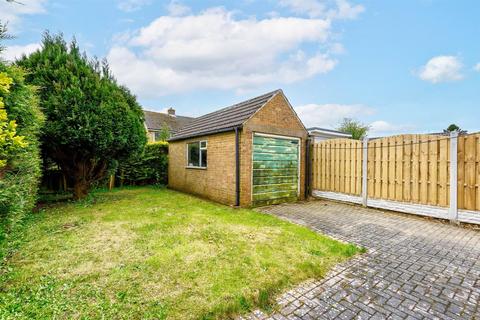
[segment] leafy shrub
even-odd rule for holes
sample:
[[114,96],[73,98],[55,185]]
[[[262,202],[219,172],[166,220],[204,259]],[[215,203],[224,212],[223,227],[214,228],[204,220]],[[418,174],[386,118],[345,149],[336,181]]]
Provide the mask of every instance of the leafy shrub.
[[42,149],[45,160],[50,159],[60,168],[65,175],[73,179],[75,199],[80,199],[85,197],[93,185],[105,177],[114,163],[124,161],[136,153],[141,151],[146,142],[146,135],[142,109],[128,89],[118,85],[110,73],[107,63],[89,59],[80,49],[74,40],[68,45],[61,35],[51,35],[47,33],[43,37],[41,49],[19,60],[17,64],[28,69],[27,81],[31,84],[37,86],[41,105],[46,117],[46,122],[42,134]]
[[38,138],[43,121],[43,116],[38,106],[38,101],[33,87],[24,83],[25,73],[20,67],[8,66],[0,61],[0,73],[11,79],[8,91],[4,90],[0,92],[8,119],[9,124],[15,121],[16,137],[22,137],[16,148],[10,149],[5,155],[5,166],[0,171],[0,241],[7,232],[27,213],[35,206],[39,180],[41,174],[40,165],[41,164]]
[[117,178],[125,184],[130,185],[135,185],[158,184],[166,185],[168,177],[168,142],[157,142],[147,144],[144,149],[144,152],[137,157],[123,163],[119,163],[119,168],[117,172]]
[[8,76],[5,72],[0,72],[0,178],[3,174],[4,170],[6,170],[9,159],[17,152],[27,146],[23,136],[19,136],[16,131],[17,125],[15,120],[9,119],[5,107],[3,100],[3,96],[9,93],[10,87],[14,80]]

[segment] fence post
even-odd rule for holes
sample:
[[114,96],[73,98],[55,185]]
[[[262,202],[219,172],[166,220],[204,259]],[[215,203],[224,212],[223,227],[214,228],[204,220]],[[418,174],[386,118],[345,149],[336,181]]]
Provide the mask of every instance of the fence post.
[[312,168],[313,164],[312,163],[313,159],[312,155],[313,149],[312,151],[313,144],[311,139],[307,137],[306,142],[306,153],[305,184],[305,199],[307,199],[311,196],[312,172]]
[[458,131],[454,131],[450,133],[450,198],[449,217],[451,222],[458,222],[458,135],[459,135]]
[[362,162],[362,202],[363,206],[367,207],[368,205],[368,192],[367,188],[368,184],[368,144],[369,138],[365,137],[362,142],[363,153]]
[[110,191],[114,188],[115,184],[115,174],[114,174],[110,175],[110,177],[108,187]]

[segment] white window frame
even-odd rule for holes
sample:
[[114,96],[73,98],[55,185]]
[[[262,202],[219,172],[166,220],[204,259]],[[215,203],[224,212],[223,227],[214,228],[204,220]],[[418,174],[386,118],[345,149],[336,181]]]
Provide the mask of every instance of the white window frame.
[[[186,143],[186,168],[195,169],[207,169],[208,165],[208,161],[206,166],[201,166],[202,162],[202,152],[204,149],[207,153],[208,151],[208,142],[205,140],[201,140],[197,141],[194,141]],[[199,148],[199,166],[191,166],[189,163],[189,148],[188,148],[190,144],[198,144]],[[202,145],[204,142],[205,146],[203,148]]]
[[159,130],[153,130],[149,132],[153,133],[152,134],[152,142],[157,142],[156,135],[156,134],[160,132]]
[[147,133],[147,137],[148,141],[153,143],[154,141],[155,143],[155,131],[153,130],[148,130]]

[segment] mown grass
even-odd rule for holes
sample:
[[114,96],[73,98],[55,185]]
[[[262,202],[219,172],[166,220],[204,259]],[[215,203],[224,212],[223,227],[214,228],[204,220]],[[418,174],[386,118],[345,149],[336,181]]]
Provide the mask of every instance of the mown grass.
[[320,278],[335,264],[349,258],[360,250],[355,246],[341,243],[296,225],[250,210],[237,210],[162,188],[144,187],[117,190],[112,192],[97,192],[88,201],[67,204],[45,209],[31,218],[3,250],[11,253],[0,268],[0,319],[74,318],[83,319],[111,318],[120,319],[225,319],[255,308],[271,309],[274,296],[288,287],[310,278]]

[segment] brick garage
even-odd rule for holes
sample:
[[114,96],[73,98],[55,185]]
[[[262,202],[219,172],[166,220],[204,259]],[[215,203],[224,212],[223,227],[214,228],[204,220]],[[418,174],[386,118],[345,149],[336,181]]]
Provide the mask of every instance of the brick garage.
[[170,140],[169,149],[169,188],[198,195],[221,203],[246,207],[303,199],[305,192],[305,164],[307,131],[281,90],[277,90],[200,117],[179,130]]

